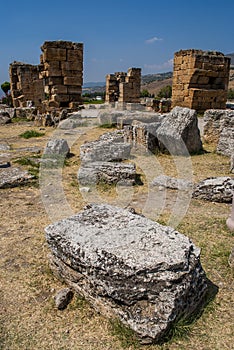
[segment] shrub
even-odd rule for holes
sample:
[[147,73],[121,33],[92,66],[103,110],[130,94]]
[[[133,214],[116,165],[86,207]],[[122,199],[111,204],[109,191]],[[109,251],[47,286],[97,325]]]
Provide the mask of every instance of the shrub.
[[41,133],[34,130],[28,130],[23,133],[19,135],[21,137],[27,139],[34,137],[40,137],[46,135],[43,133]]

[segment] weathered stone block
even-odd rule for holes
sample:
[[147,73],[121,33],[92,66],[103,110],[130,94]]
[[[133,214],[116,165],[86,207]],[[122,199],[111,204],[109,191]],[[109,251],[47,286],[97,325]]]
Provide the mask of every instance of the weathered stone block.
[[87,186],[94,186],[99,183],[116,184],[121,182],[122,184],[133,185],[135,184],[136,176],[136,169],[135,164],[130,164],[118,162],[90,162],[82,164],[78,172],[78,181],[80,185]]
[[46,227],[46,238],[52,253],[50,260],[51,266],[55,273],[77,292],[85,296],[93,305],[98,310],[109,317],[117,317],[136,332],[142,343],[149,343],[160,340],[171,327],[181,318],[185,320],[190,317],[201,304],[208,290],[206,277],[200,262],[200,251],[187,237],[170,227],[163,226],[142,216],[133,213],[125,209],[103,204],[94,204],[86,206],[85,210],[73,216]]
[[159,143],[159,147],[162,151],[166,149],[170,154],[175,155],[183,155],[188,156],[188,154],[198,152],[202,150],[202,144],[200,136],[200,132],[198,127],[198,123],[196,111],[188,108],[175,107],[162,122],[160,127],[157,130],[157,136]]
[[49,47],[49,48],[44,49],[43,53],[44,57],[44,61],[46,62],[53,61],[66,61],[67,58],[66,49],[57,48],[53,48]]
[[195,188],[193,193],[193,197],[198,199],[202,199],[215,202],[231,203],[234,189],[234,180],[229,177],[213,177],[204,180],[198,183]]
[[82,83],[79,77],[71,77],[65,76],[64,79],[64,85],[80,86],[82,85]]
[[82,49],[78,49],[68,50],[67,53],[67,61],[75,62],[78,61],[82,62],[83,60],[83,47]]

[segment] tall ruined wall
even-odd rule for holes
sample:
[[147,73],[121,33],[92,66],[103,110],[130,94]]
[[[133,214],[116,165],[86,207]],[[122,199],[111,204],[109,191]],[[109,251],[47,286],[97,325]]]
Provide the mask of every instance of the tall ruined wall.
[[199,112],[203,112],[208,109],[225,109],[226,107],[227,94],[229,77],[230,59],[219,52],[214,51],[188,50],[182,50],[175,53],[174,58],[173,86],[172,89],[172,107],[179,106],[195,109]]
[[40,64],[41,70],[40,77],[44,79],[45,91],[48,98],[48,106],[57,107],[68,107],[72,108],[81,103],[82,86],[83,82],[83,43],[75,43],[67,41],[47,41],[42,45],[41,66]]
[[14,62],[10,64],[9,72],[10,76],[11,88],[11,93],[14,107],[27,107],[27,101],[32,101],[33,105],[37,107],[41,106],[42,102],[45,98],[43,83],[43,81],[39,79],[39,71],[38,66],[23,63],[19,62]]
[[140,102],[140,98],[141,76],[141,68],[129,68],[127,73],[123,72],[116,72],[115,74],[111,74],[107,75],[106,80],[106,102],[115,102],[138,103]]

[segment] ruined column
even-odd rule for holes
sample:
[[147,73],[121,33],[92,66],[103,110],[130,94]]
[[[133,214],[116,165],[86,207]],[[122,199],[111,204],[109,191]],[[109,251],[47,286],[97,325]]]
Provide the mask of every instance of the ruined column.
[[31,101],[33,106],[40,108],[42,102],[45,98],[43,83],[43,81],[39,79],[39,70],[38,66],[15,61],[15,62],[11,63],[9,69],[10,80],[11,88],[11,94],[14,108],[21,107],[27,107],[27,101]]
[[115,102],[117,101],[123,103],[140,103],[141,74],[141,68],[129,68],[127,73],[123,72],[115,72],[117,73],[107,75],[106,80],[106,102]]
[[44,79],[45,90],[47,97],[47,103],[48,107],[64,107],[75,108],[81,103],[81,99],[83,79],[83,43],[76,43],[68,41],[47,41],[42,45],[41,66],[40,78]]
[[172,107],[178,106],[191,108],[196,110],[201,113],[208,109],[225,109],[226,107],[227,94],[229,78],[230,59],[219,52],[214,51],[190,50],[182,50],[175,53],[174,58],[173,86],[172,91]]

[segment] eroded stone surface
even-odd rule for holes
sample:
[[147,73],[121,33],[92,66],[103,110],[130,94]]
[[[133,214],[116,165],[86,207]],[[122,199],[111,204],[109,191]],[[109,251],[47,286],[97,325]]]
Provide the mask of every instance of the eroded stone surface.
[[211,142],[217,144],[218,144],[220,136],[221,133],[224,127],[228,127],[232,119],[233,121],[234,119],[234,111],[230,110],[222,109],[210,109],[204,112],[204,127],[203,136],[206,142]]
[[25,183],[34,178],[33,177],[33,176],[27,172],[15,167],[9,167],[1,169],[0,170],[0,188],[16,187]]
[[206,277],[199,260],[200,250],[191,242],[189,238],[169,227],[163,226],[142,216],[132,213],[125,209],[102,204],[92,204],[80,213],[46,227],[46,237],[52,253],[51,258],[51,268],[77,292],[82,294],[100,311],[110,317],[118,317],[124,323],[131,327],[138,335],[143,343],[148,343],[160,339],[171,326],[175,322],[181,317],[187,318],[197,308],[205,294],[207,289]]
[[172,155],[188,155],[189,153],[193,153],[198,152],[202,150],[202,143],[200,137],[200,132],[198,127],[198,123],[196,111],[192,109],[179,107],[175,107],[169,114],[162,122],[161,126],[157,130],[157,137],[159,141],[161,150],[167,149]]
[[192,190],[193,186],[193,183],[185,179],[179,179],[175,178],[165,175],[161,175],[157,177],[151,182],[152,187],[153,186],[162,186],[170,189],[181,190]]
[[90,142],[85,143],[81,146],[80,151],[80,157],[83,163],[84,162],[108,161],[117,161],[121,160],[128,159],[130,155],[131,147],[129,143],[123,143],[123,135],[122,131],[116,131],[112,133],[106,133],[99,138],[98,140]]
[[196,185],[193,193],[193,197],[195,198],[202,199],[210,201],[219,202],[229,203],[232,201],[232,197],[234,189],[234,180],[229,177],[213,177],[204,180],[200,182]]
[[115,184],[121,181],[125,182],[130,185],[134,185],[136,178],[136,168],[134,164],[129,164],[118,162],[90,162],[82,165],[78,172],[78,180],[79,184],[86,186],[87,185],[95,185],[102,182],[109,184]]
[[49,140],[44,151],[44,154],[47,155],[62,155],[66,156],[70,151],[70,149],[66,140],[64,139],[52,139],[50,140]]
[[217,148],[217,152],[224,155],[229,156],[231,156],[234,151],[234,116],[233,114],[231,118],[226,120],[225,125],[222,129],[218,143]]

